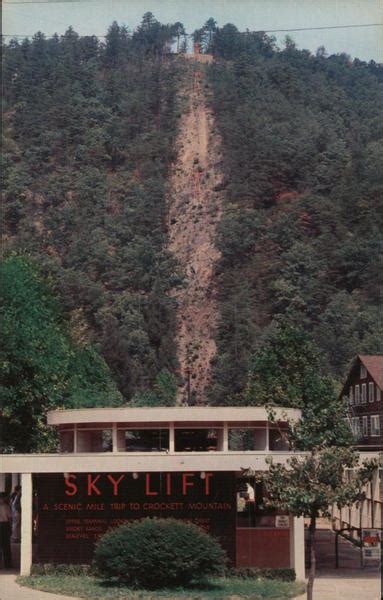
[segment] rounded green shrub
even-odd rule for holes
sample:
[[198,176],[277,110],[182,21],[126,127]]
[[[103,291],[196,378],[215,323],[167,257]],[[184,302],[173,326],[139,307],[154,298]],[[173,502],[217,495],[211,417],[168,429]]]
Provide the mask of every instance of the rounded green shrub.
[[225,552],[217,541],[194,524],[171,519],[145,518],[145,519],[120,526],[107,532],[97,543],[94,556],[94,564],[98,575],[107,580],[116,580],[136,587],[157,588],[184,585],[209,575],[223,574],[226,559]]

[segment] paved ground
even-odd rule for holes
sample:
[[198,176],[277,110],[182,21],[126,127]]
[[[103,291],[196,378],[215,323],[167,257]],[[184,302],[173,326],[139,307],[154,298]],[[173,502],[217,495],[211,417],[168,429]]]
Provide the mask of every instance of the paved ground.
[[[380,574],[377,564],[360,568],[360,554],[358,549],[344,539],[340,538],[339,545],[339,569],[335,569],[334,533],[324,529],[317,532],[318,575],[314,585],[314,600],[381,600]],[[0,600],[77,600],[72,597],[60,596],[18,586],[15,581],[16,575],[15,571],[1,572],[0,579]],[[304,600],[307,595],[301,595],[298,600]]]
[[0,600],[77,600],[73,597],[70,597],[48,593],[38,590],[33,590],[30,588],[19,586],[15,581],[16,576],[13,570],[12,572],[2,572],[0,579]]
[[30,588],[19,586],[15,581],[19,571],[19,563],[20,545],[18,544],[12,543],[12,560],[14,568],[13,570],[6,571],[0,570],[0,600],[76,600],[75,598],[43,592],[38,590],[33,590]]
[[[331,530],[322,529],[317,532],[317,577],[314,584],[314,600],[381,600],[381,587],[379,566],[375,564],[361,568],[360,550],[343,538],[339,538],[339,568],[335,570],[335,537]],[[306,596],[299,596],[299,600],[303,600]]]

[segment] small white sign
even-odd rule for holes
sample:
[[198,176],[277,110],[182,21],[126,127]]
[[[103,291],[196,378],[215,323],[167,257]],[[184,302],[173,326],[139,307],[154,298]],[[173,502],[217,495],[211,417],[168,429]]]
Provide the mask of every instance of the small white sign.
[[365,560],[375,560],[380,559],[380,549],[381,533],[379,529],[362,529],[362,542],[363,556]]
[[289,516],[287,515],[277,515],[275,521],[275,527],[278,528],[288,528],[289,526]]

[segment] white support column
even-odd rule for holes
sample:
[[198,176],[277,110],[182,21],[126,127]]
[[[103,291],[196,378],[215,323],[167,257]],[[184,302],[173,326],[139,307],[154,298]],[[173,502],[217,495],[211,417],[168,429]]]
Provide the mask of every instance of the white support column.
[[174,422],[170,422],[169,425],[169,453],[173,454],[175,451],[175,433]]
[[6,476],[4,473],[0,473],[0,492],[5,492]]
[[75,454],[76,453],[78,452],[78,447],[77,430],[77,425],[75,422],[74,427],[74,446],[73,450]]
[[226,422],[224,422],[223,427],[223,449],[222,447],[223,452],[228,452],[229,448],[228,439],[228,423]]
[[301,581],[305,581],[305,549],[304,526],[304,521],[303,517],[294,517],[290,516],[290,565],[295,571],[297,580]]
[[269,451],[269,422],[267,422],[266,425],[266,451]]
[[112,449],[113,453],[119,452],[118,451],[118,447],[117,428],[117,423],[113,423],[112,428]]
[[21,502],[21,546],[20,569],[20,575],[30,575],[32,562],[32,504],[33,500],[32,493],[32,477],[31,473],[23,473],[21,476],[21,485],[22,489]]
[[19,474],[17,473],[12,473],[12,491],[15,489],[13,488],[19,484]]

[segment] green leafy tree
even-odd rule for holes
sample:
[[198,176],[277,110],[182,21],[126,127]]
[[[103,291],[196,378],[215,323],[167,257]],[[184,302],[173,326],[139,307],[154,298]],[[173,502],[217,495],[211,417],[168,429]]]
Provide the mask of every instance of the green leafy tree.
[[263,342],[253,358],[250,371],[246,395],[246,400],[249,404],[285,406],[292,406],[303,408],[309,406],[311,399],[315,401],[324,390],[328,390],[329,395],[334,394],[332,382],[320,374],[320,356],[309,336],[304,330],[293,325],[284,323],[275,323],[264,337]]
[[303,330],[289,324],[280,324],[276,323],[271,329],[253,358],[246,392],[242,401],[247,405],[278,406],[300,408],[302,412],[302,420],[290,431],[290,437],[296,448],[305,451],[322,444],[346,447],[352,443],[352,435],[347,419],[347,406],[337,395],[333,379],[321,373],[321,356],[310,336]]
[[[276,324],[264,341],[253,360],[246,398],[247,403],[265,405],[270,408],[270,417],[273,418],[273,406],[299,407],[302,412],[300,420],[289,423],[289,437],[291,449],[302,453],[289,459],[287,466],[271,462],[269,470],[263,478],[267,490],[268,504],[287,511],[297,517],[309,518],[311,568],[307,590],[307,599],[311,600],[315,574],[315,541],[316,521],[319,516],[330,516],[331,506],[336,504],[339,508],[349,506],[363,497],[362,488],[372,475],[374,464],[359,465],[357,456],[352,447],[353,440],[347,416],[347,405],[337,397],[332,380],[321,374],[321,358],[318,350],[308,334],[292,325]],[[346,469],[353,469],[352,479],[346,477]]]
[[176,48],[177,54],[180,50],[180,41],[181,37],[185,37],[186,35],[186,31],[183,24],[180,22],[176,22],[173,26],[173,31],[177,41],[177,46]]
[[45,425],[46,410],[56,407],[108,406],[122,404],[122,399],[103,360],[90,345],[79,345],[72,338],[58,299],[53,293],[51,285],[44,278],[34,262],[23,256],[9,256],[0,264],[1,292],[0,303],[2,347],[0,364],[1,372],[0,404],[3,433],[1,440],[2,450],[25,452],[46,450],[54,446],[54,437]]
[[132,406],[154,407],[155,406],[175,406],[176,402],[177,386],[177,382],[175,376],[166,369],[163,369],[158,375],[152,389],[149,389],[138,392],[133,398],[131,402]]
[[[331,505],[336,505],[340,508],[351,505],[364,497],[363,487],[370,481],[376,465],[372,462],[360,465],[356,454],[351,448],[343,447],[326,447],[326,429],[322,429],[322,445],[311,446],[310,452],[304,457],[293,457],[288,460],[288,466],[271,463],[268,471],[263,480],[267,488],[268,504],[286,511],[297,517],[304,517],[310,519],[309,529],[310,551],[311,563],[307,587],[307,600],[312,600],[314,583],[316,571],[316,543],[315,536],[317,519],[321,516],[331,517]],[[346,469],[352,470],[352,478],[346,478]],[[310,446],[311,442],[307,437],[304,443]]]

